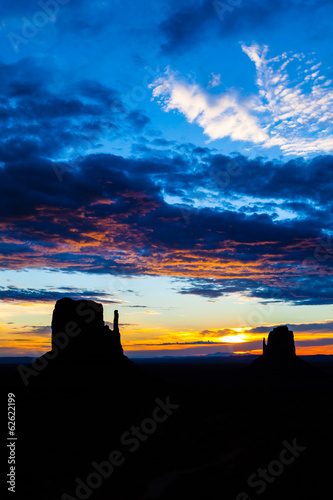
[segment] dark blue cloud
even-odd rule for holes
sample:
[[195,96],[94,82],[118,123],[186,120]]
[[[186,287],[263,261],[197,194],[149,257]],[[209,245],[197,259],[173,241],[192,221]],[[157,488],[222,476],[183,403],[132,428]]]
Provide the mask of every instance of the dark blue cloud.
[[[288,324],[288,328],[296,333],[301,332],[324,333],[328,333],[333,331],[333,321],[326,321],[322,323],[315,323],[293,324]],[[258,327],[252,328],[250,332],[253,333],[266,333],[274,328],[280,325],[271,325],[273,326]]]
[[98,292],[85,289],[79,289],[67,287],[62,287],[56,290],[52,289],[44,290],[46,289],[41,289],[25,288],[25,289],[12,286],[5,287],[1,286],[0,289],[0,300],[7,302],[54,302],[64,297],[65,296],[75,300],[81,299],[83,297],[87,300],[100,300],[107,304],[119,304],[119,301],[110,299],[110,293],[103,291],[98,291]]
[[179,48],[185,45],[189,45],[194,40],[199,38],[199,33],[204,29],[214,16],[214,12],[213,3],[209,1],[202,1],[195,4],[191,2],[185,2],[180,9],[172,13],[170,17],[161,23],[160,27],[166,41],[161,45],[164,52],[173,52],[179,50]]
[[[273,298],[296,304],[324,304],[333,302],[332,288],[329,280],[333,262],[333,254],[329,231],[332,227],[331,193],[333,186],[333,156],[320,156],[309,160],[267,161],[261,158],[250,160],[241,155],[226,156],[206,147],[201,149],[190,143],[176,143],[160,137],[149,140],[140,135],[151,120],[140,110],[128,110],[116,91],[92,80],[82,80],[72,87],[57,87],[46,68],[37,67],[31,60],[23,60],[16,64],[0,66],[0,75],[4,83],[0,91],[0,129],[2,136],[0,147],[0,214],[2,229],[0,244],[0,264],[2,268],[47,267],[97,273],[158,274],[182,275],[192,279],[180,292],[196,294],[213,300],[222,295],[241,291],[264,301]],[[105,137],[121,137],[137,134],[140,153],[127,158],[111,154],[85,154],[85,148],[91,148]],[[205,204],[210,193],[215,193],[215,199],[226,201],[209,208],[194,207],[194,200],[200,200]],[[294,212],[295,218],[278,219],[273,213],[280,207]],[[179,204],[167,203],[166,195],[179,197]],[[234,279],[223,279],[229,268],[234,270]],[[19,291],[6,289],[2,294],[14,297]],[[255,205],[245,202],[251,197],[256,199]],[[209,272],[217,279],[207,281]],[[206,274],[198,281],[202,268]],[[249,277],[257,271],[258,278]]]
[[307,347],[310,346],[330,346],[332,345],[333,335],[331,338],[319,339],[302,340],[298,340],[295,342],[296,348],[303,346]]
[[[179,52],[180,50],[193,48],[193,44],[205,41],[212,37],[212,33],[217,34],[223,39],[231,35],[245,35],[253,39],[254,35],[258,36],[258,31],[264,31],[268,32],[279,28],[287,16],[291,17],[295,16],[299,17],[299,2],[295,0],[278,0],[274,2],[268,2],[264,0],[241,0],[233,2],[221,1],[202,0],[198,2],[187,1],[181,3],[181,7],[172,12],[167,19],[161,23],[160,28],[164,41],[162,45],[162,52],[169,54]],[[316,1],[310,0],[302,3],[303,30],[306,25],[311,38],[324,37],[329,39],[330,35],[324,29],[320,31],[317,26],[311,23],[311,16],[316,18],[321,26],[325,26],[325,19],[317,14],[330,16],[332,12],[332,4],[327,0]],[[297,22],[295,28],[297,34]]]
[[51,73],[38,62],[26,59],[10,65],[0,64],[0,78],[3,83],[0,90],[0,130],[2,138],[0,149],[0,161],[9,162],[19,159],[52,158],[63,154],[69,150],[83,150],[96,146],[102,138],[114,138],[140,132],[150,123],[150,119],[140,110],[128,110],[123,104],[117,92],[91,80],[83,80],[70,87],[62,86],[58,89],[55,75]]
[[[258,279],[245,279],[241,278],[225,279],[202,279],[189,278],[185,280],[186,285],[180,288],[178,285],[175,289],[182,294],[191,294],[201,296],[205,298],[214,299],[235,293],[241,293],[254,298],[258,298],[262,304],[266,305],[279,302],[286,302],[295,305],[324,305],[333,303],[333,284],[332,286],[330,275],[319,277],[315,274],[290,276],[285,269],[278,280],[273,276],[258,277]],[[264,330],[253,330],[254,333],[259,332]]]
[[[206,208],[194,208],[188,213],[178,206],[165,203],[163,191],[167,185],[167,170],[170,176],[171,184],[183,176],[179,162],[166,158],[160,164],[150,160],[127,159],[109,154],[94,154],[77,160],[58,176],[51,161],[43,160],[10,162],[0,169],[0,187],[1,191],[0,214],[6,225],[7,240],[2,242],[4,255],[8,256],[9,245],[16,245],[14,253],[26,254],[30,251],[30,262],[41,257],[37,251],[33,251],[33,242],[41,246],[46,260],[49,253],[59,264],[88,271],[85,263],[88,254],[98,272],[114,271],[118,268],[127,273],[144,273],[143,259],[156,259],[154,248],[159,250],[158,260],[171,253],[182,252],[182,265],[186,268],[194,258],[205,260],[208,251],[211,257],[218,257],[221,264],[245,266],[256,263],[269,275],[282,274],[296,276],[298,267],[303,264],[306,275],[316,273],[320,267],[325,274],[330,271],[333,261],[332,245],[322,229],[330,223],[326,218],[309,216],[287,220],[277,220],[266,214],[249,214],[229,210]],[[109,254],[107,259],[101,245],[96,247],[95,230],[110,233]],[[70,249],[55,255],[57,245],[64,240],[70,246],[82,245],[80,263]],[[137,262],[119,262],[113,253],[118,251],[133,252],[140,258]],[[219,292],[205,285],[201,290],[202,296],[217,297]],[[190,186],[200,186],[201,175],[191,177]],[[331,291],[320,295],[321,283],[318,287],[317,300],[325,301]],[[299,300],[284,291],[284,300]],[[265,288],[260,290],[260,296],[266,298]],[[307,283],[303,283],[310,293],[312,287]],[[241,281],[237,281],[243,287],[247,285]],[[312,188],[309,184],[309,192],[311,196]],[[306,166],[311,169],[311,162]]]

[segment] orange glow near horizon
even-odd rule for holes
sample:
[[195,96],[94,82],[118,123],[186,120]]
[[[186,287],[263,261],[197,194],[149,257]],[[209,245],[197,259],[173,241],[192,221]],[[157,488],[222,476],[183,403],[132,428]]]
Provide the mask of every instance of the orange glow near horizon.
[[[145,351],[149,352],[168,351],[175,350],[180,352],[190,348],[209,348],[211,352],[222,351],[237,354],[249,354],[262,355],[261,345],[263,336],[267,339],[267,335],[256,333],[252,334],[244,330],[241,334],[238,327],[233,334],[217,337],[213,335],[203,336],[196,332],[191,331],[187,332],[176,331],[168,333],[166,331],[158,332],[156,328],[146,329],[142,328],[133,333],[126,334],[126,330],[122,333],[122,342],[124,350],[128,352]],[[18,330],[17,328],[9,329],[2,324],[0,338],[0,356],[15,355],[38,356],[51,349],[51,335],[32,333],[25,328]],[[303,334],[294,334],[297,355],[324,354],[333,354],[333,333]],[[326,341],[326,345],[319,346],[315,345],[297,346],[298,341],[307,341],[316,343],[320,339]],[[253,341],[261,346],[254,348]],[[253,348],[246,349],[252,343]]]
[[237,334],[233,335],[227,335],[223,337],[218,338],[217,340],[221,340],[219,341],[226,343],[243,343],[245,338],[245,335],[241,334]]
[[[218,321],[219,314],[212,316],[208,328],[205,315],[199,322],[189,315],[177,314],[177,307],[171,316],[167,313],[163,315],[162,309],[155,311],[153,306],[150,310],[138,310],[124,309],[121,314],[125,321],[120,326],[123,347],[126,352],[146,351],[152,354],[159,351],[176,351],[185,355],[188,349],[199,354],[200,348],[202,354],[218,352],[261,355],[263,336],[267,341],[268,333],[272,327],[268,325],[265,333],[255,333],[256,327],[234,327],[221,324],[214,328],[210,326]],[[26,301],[18,302],[3,302],[0,312],[0,356],[15,355],[38,356],[51,349],[51,330],[50,325],[54,302],[37,302],[33,303]],[[329,329],[332,325],[332,319],[317,323],[318,327],[316,332],[311,322],[310,332],[306,332],[307,323],[301,324],[303,331],[294,333],[297,354],[333,354],[333,333]],[[104,317],[106,321],[112,317],[114,304],[106,304]],[[324,330],[326,321],[328,332]]]
[[[145,351],[150,353],[164,351],[172,351],[176,350],[185,353],[187,349],[202,347],[211,348],[211,352],[221,351],[226,353],[242,355],[245,354],[262,355],[262,349],[238,350],[240,349],[226,350],[222,351],[218,344],[214,344],[204,343],[199,345],[195,343],[163,345],[164,344],[146,344],[134,345],[123,343],[124,350],[128,353],[134,353],[137,351]],[[51,342],[45,342],[45,339],[37,339],[31,343],[28,339],[20,338],[15,342],[11,342],[0,338],[1,347],[0,348],[0,356],[40,356],[51,349]],[[333,344],[322,346],[304,346],[296,347],[296,355],[333,355]],[[226,344],[221,344],[221,347],[226,346]]]

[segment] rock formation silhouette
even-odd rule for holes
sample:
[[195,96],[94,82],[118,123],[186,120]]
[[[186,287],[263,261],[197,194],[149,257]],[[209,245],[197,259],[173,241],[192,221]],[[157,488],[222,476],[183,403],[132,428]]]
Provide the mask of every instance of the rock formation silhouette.
[[265,342],[265,338],[263,338],[263,355],[265,359],[276,360],[283,360],[281,359],[292,361],[295,359],[296,355],[293,332],[289,330],[287,326],[277,326],[269,333],[267,346]]
[[[282,439],[308,448],[276,481],[266,484],[265,498],[305,499],[330,498],[332,490],[330,474],[331,464],[327,458],[333,442],[332,425],[333,412],[330,397],[332,390],[332,376],[319,379],[309,365],[296,355],[293,334],[286,326],[275,328],[264,342],[263,353],[254,363],[253,372],[236,355],[230,364],[217,359],[206,363],[204,359],[160,360],[142,364],[146,371],[123,355],[116,310],[112,330],[104,324],[102,305],[88,300],[75,301],[65,298],[57,302],[52,317],[52,350],[26,366],[25,385],[16,367],[9,381],[3,381],[3,402],[9,392],[15,393],[17,401],[17,428],[19,435],[17,450],[18,476],[16,498],[20,500],[96,500],[181,499],[249,498],[248,475],[279,456]],[[165,421],[160,412],[155,413],[157,397],[166,402],[168,396],[181,407]],[[111,456],[117,449],[126,460],[123,464],[110,469]],[[159,421],[156,430],[152,430],[152,418],[155,414]]]
[[169,389],[163,380],[138,367],[124,355],[121,343],[118,321],[118,310],[114,311],[113,330],[104,323],[102,304],[87,300],[75,300],[65,297],[56,302],[52,318],[52,350],[46,353],[30,365],[21,365],[20,372],[25,387],[16,389],[23,392],[17,414],[24,416],[18,424],[23,437],[20,441],[19,462],[25,464],[21,474],[21,493],[30,492],[30,498],[37,500],[59,498],[66,490],[74,495],[75,477],[80,475],[95,460],[104,457],[119,445],[119,438],[124,431],[150,414],[155,404],[155,398],[164,396],[169,393]]
[[296,355],[296,351],[293,332],[286,325],[276,327],[269,333],[267,343],[266,345],[265,336],[263,339],[263,352],[260,357],[253,361],[251,367],[255,372],[276,375],[279,377],[287,376],[285,377],[295,376],[314,375],[316,370],[310,365]]
[[52,351],[59,351],[62,358],[70,358],[74,361],[88,357],[91,361],[116,360],[121,361],[123,358],[123,350],[121,344],[118,322],[118,310],[114,312],[113,330],[110,330],[109,326],[105,325],[103,315],[103,308],[102,304],[87,300],[74,300],[66,297],[57,301],[53,312],[52,323]]

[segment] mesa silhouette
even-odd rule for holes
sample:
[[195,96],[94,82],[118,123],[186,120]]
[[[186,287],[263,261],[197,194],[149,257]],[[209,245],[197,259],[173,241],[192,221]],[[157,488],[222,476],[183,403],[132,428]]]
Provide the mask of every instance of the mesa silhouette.
[[[60,351],[60,354],[63,358],[75,360],[82,360],[87,357],[92,361],[124,361],[123,348],[122,350],[118,321],[119,315],[116,309],[114,313],[113,331],[104,322],[102,304],[89,300],[73,300],[66,297],[57,301],[53,312],[52,321],[52,351]],[[69,337],[64,339],[64,334]],[[66,345],[62,344],[65,339]],[[66,340],[69,340],[68,346]]]

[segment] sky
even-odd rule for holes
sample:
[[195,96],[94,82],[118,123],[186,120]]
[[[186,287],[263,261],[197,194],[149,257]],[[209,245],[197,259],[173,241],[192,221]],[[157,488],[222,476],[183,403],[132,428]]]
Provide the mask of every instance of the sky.
[[105,321],[112,326],[113,310],[119,309],[123,349],[129,357],[203,355],[215,353],[261,353],[262,340],[274,326],[287,324],[294,334],[298,354],[333,354],[333,220],[332,213],[333,162],[332,1],[262,0],[191,1],[157,0],[128,1],[44,0],[30,2],[2,0],[0,12],[0,355],[39,355],[50,350],[51,318],[54,304],[60,297],[87,298],[103,303]]

